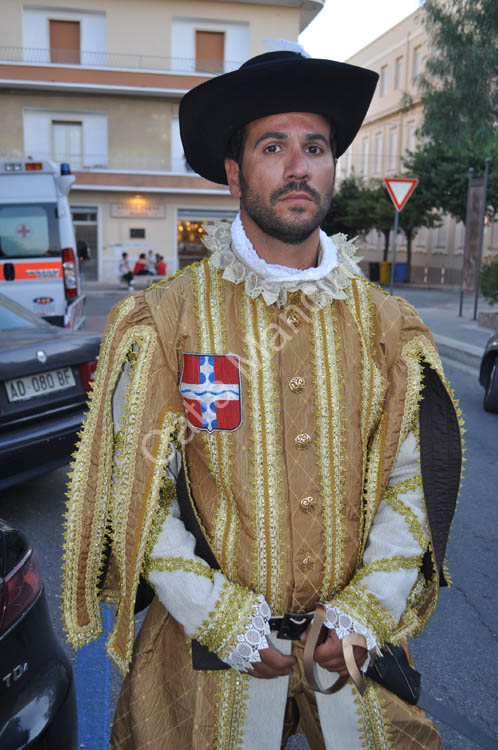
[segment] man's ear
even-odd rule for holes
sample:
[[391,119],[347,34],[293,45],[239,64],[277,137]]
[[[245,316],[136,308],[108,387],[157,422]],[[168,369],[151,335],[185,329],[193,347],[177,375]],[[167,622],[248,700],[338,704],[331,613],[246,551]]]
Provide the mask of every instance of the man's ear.
[[236,198],[241,198],[240,181],[240,168],[238,164],[234,159],[227,157],[224,163],[229,187],[231,195]]

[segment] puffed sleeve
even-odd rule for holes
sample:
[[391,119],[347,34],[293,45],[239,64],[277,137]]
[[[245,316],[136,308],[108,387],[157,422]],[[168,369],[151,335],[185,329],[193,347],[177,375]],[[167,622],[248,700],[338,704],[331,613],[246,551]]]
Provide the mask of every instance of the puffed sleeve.
[[[385,307],[388,312],[382,328],[389,332],[383,345],[387,363],[388,393],[379,425],[372,438],[365,482],[365,527],[367,531],[360,565],[350,582],[327,606],[326,625],[337,630],[340,638],[353,631],[365,635],[369,648],[381,646],[386,642],[399,642],[408,635],[417,636],[426,624],[436,605],[450,523],[455,507],[461,468],[461,441],[458,425],[459,410],[445,377],[432,337],[412,306],[404,300],[387,298]],[[453,489],[442,499],[434,491],[431,472],[424,471],[421,448],[428,436],[433,446],[444,442],[447,456],[454,455],[456,460],[439,462],[437,474],[438,482]],[[426,419],[421,418],[422,412],[432,414],[428,431]],[[393,305],[397,305],[396,318],[393,314]],[[439,388],[430,387],[436,380]],[[434,403],[434,392],[439,402]]]
[[63,617],[69,639],[76,647],[96,637],[102,632],[99,603],[103,598],[112,601],[117,607],[116,625],[107,644],[109,652],[122,668],[129,662],[133,641],[133,617],[134,603],[144,557],[146,540],[150,532],[157,507],[168,453],[182,425],[183,415],[176,382],[176,364],[167,359],[143,292],[126,298],[111,310],[103,338],[94,382],[69,477],[67,510],[65,520],[63,587]]

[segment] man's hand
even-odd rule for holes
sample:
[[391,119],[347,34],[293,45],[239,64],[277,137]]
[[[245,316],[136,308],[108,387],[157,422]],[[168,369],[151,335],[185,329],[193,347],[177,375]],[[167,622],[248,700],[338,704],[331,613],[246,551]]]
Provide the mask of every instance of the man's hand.
[[[348,676],[348,671],[344,660],[342,644],[338,637],[335,630],[331,629],[323,628],[325,637],[315,649],[314,658],[319,665],[329,671],[335,672],[342,676]],[[353,649],[355,660],[359,668],[363,665],[368,655],[367,649],[359,646],[354,646]],[[300,637],[305,643],[309,634],[310,625],[304,634]]]
[[248,674],[256,678],[269,679],[285,675],[289,675],[296,660],[295,656],[280,654],[274,647],[270,646],[259,651],[261,662],[254,663],[252,669],[247,671]]

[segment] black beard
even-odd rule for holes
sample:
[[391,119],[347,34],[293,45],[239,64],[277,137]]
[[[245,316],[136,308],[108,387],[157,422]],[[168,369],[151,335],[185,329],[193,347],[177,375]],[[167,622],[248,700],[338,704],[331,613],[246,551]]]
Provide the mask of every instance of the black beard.
[[[249,216],[264,233],[287,244],[296,245],[306,240],[321,224],[329,210],[333,195],[333,183],[323,197],[305,181],[293,181],[275,191],[270,197],[270,205],[265,204],[258,194],[253,193],[240,170],[239,181],[241,193],[241,205]],[[315,214],[303,222],[293,224],[288,220],[284,221],[278,218],[272,208],[279,198],[290,192],[305,192],[313,199],[317,207]],[[306,210],[300,206],[296,206],[291,209],[296,218]]]

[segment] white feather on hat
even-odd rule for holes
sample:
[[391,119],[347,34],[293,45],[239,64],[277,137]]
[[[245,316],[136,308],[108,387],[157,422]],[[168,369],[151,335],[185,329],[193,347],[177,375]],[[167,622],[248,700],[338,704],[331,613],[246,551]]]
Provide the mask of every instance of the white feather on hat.
[[311,58],[311,55],[299,44],[293,41],[281,38],[266,38],[261,41],[261,45],[267,52],[284,51],[293,52],[307,58]]

